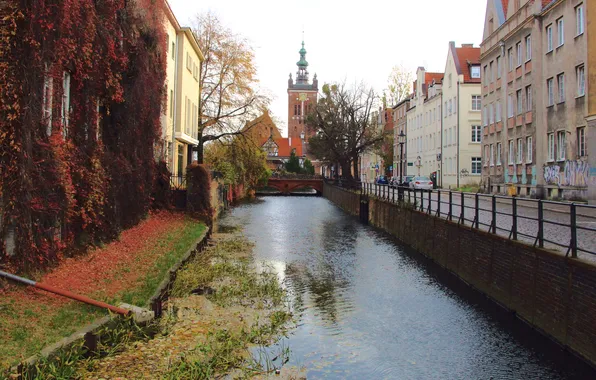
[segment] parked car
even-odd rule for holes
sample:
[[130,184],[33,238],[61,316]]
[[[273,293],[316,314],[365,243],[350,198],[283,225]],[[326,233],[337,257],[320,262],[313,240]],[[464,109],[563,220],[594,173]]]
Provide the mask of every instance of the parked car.
[[402,185],[403,186],[409,187],[410,185],[411,180],[415,177],[413,176],[409,175],[411,176],[405,176],[403,180],[404,181]]
[[386,177],[387,176],[379,176],[376,182],[376,184],[384,185],[388,185],[389,183]]
[[399,178],[393,176],[389,182],[389,186],[392,188],[397,188],[399,185]]
[[413,178],[409,184],[410,188],[415,189],[433,190],[433,183],[429,177],[423,176],[418,176]]

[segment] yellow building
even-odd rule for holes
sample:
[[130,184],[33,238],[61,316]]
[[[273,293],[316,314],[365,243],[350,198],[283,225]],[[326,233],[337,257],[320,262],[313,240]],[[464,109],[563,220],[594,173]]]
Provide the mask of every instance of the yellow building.
[[167,76],[166,80],[167,96],[166,109],[162,117],[162,157],[167,163],[172,174],[176,176],[184,176],[187,165],[193,160],[193,147],[198,144],[197,136],[198,132],[200,88],[199,80],[201,63],[204,59],[192,30],[187,27],[181,27],[166,0],[166,15],[165,19],[167,35]]

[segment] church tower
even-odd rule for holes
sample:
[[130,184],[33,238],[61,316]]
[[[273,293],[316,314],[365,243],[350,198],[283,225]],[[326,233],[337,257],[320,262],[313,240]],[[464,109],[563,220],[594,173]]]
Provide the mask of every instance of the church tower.
[[316,74],[314,75],[312,85],[309,81],[308,63],[306,60],[306,52],[303,40],[302,47],[299,52],[301,58],[297,63],[298,70],[296,74],[296,79],[294,83],[291,73],[288,82],[288,137],[294,139],[307,138],[308,133],[304,124],[306,116],[316,105],[318,92],[318,82]]

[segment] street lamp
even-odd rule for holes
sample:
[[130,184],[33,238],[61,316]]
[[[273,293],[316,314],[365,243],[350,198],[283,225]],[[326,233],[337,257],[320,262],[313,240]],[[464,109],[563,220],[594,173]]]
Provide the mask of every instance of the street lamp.
[[302,140],[304,140],[305,136],[305,134],[303,130],[300,134],[301,141]]
[[400,146],[400,184],[403,184],[403,169],[404,171],[403,164],[404,160],[403,159],[403,147],[406,141],[406,136],[403,130],[402,129],[398,135],[398,143]]

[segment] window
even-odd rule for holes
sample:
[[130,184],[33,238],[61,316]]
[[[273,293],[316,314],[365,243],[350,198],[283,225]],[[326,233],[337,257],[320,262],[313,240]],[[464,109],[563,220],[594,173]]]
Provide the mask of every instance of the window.
[[171,57],[174,61],[175,59],[175,42],[172,42],[171,45]]
[[46,124],[46,132],[49,137],[52,131],[52,115],[53,93],[53,79],[48,72],[48,67],[46,64],[46,74],[44,79],[43,96],[43,120]]
[[494,108],[493,104],[490,104],[489,107],[489,111],[488,109],[489,115],[489,124],[494,124]]
[[447,103],[445,100],[444,110],[445,112],[444,117],[447,117],[447,112],[448,106],[447,108]]
[[457,101],[457,97],[454,97],[453,100],[453,113],[456,114],[457,114],[458,105]]
[[578,36],[584,33],[584,19],[583,4],[576,7],[576,32],[577,36]]
[[586,148],[585,131],[585,127],[582,127],[577,129],[577,140],[578,152],[578,156],[582,157],[586,156]]
[[473,95],[472,98],[472,110],[475,111],[480,111],[481,109],[481,96],[479,95]]
[[531,163],[533,159],[533,154],[532,137],[530,136],[528,137],[526,137],[526,163]]
[[474,143],[481,143],[481,137],[482,135],[481,126],[477,125],[473,125],[472,128],[472,140],[470,140]]
[[490,151],[488,159],[490,162],[490,166],[494,166],[494,145],[492,144],[490,144]]
[[482,162],[481,157],[472,157],[471,162],[472,160],[471,170],[471,174],[475,175],[479,175],[481,174],[482,166]]
[[563,45],[564,43],[564,23],[563,18],[561,18],[557,20],[557,33],[558,47]]
[[565,85],[564,74],[560,74],[557,76],[558,88],[558,102],[561,103],[565,102]]
[[497,157],[496,161],[498,166],[500,166],[502,164],[501,157],[502,145],[501,143],[497,143]]
[[479,78],[481,77],[480,66],[476,65],[472,65],[474,66],[471,66],[471,77],[474,78]]
[[489,81],[488,71],[488,66],[485,65],[484,68],[484,72],[483,81],[484,85],[488,85]]
[[585,70],[584,65],[582,65],[576,68],[577,86],[577,95],[580,96],[584,96],[585,94]]
[[554,87],[553,78],[549,78],[547,81],[547,89],[548,101],[547,105],[550,106],[554,105]]
[[523,159],[523,141],[520,137],[518,140],[517,138],[517,163],[520,164],[522,163]]
[[517,100],[517,115],[521,115],[523,112],[523,103],[522,94],[522,90],[517,90],[516,94]]
[[453,106],[451,98],[448,102],[449,113],[450,117],[453,113]]
[[494,65],[492,60],[489,65],[490,77],[490,83],[493,83],[495,80]]
[[548,137],[548,161],[554,161],[554,154],[555,148],[554,135],[553,133],[549,133],[547,137]]
[[485,156],[484,166],[486,166],[489,161],[490,156],[489,155],[489,145],[485,145],[484,148],[484,158]]
[[191,70],[191,60],[190,55],[187,51],[186,64],[186,66],[189,71]]
[[509,71],[512,71],[513,69],[513,50],[514,49],[510,48],[508,50],[508,67]]
[[523,60],[522,51],[522,43],[520,42],[518,42],[516,46],[517,56],[517,65],[518,67],[522,65]]
[[526,111],[528,112],[532,111],[532,100],[533,102],[532,95],[532,89],[531,85],[526,87]]
[[557,133],[557,157],[558,161],[563,161],[565,160],[566,146],[566,132],[564,131],[560,131],[558,132]]
[[510,165],[514,164],[515,156],[514,146],[514,142],[513,140],[509,140],[509,163]]
[[499,79],[501,78],[501,74],[502,68],[500,55],[496,60],[496,71],[497,79]]
[[486,126],[487,126],[489,121],[488,114],[487,106],[486,105],[483,109],[483,113],[482,117],[483,125]]
[[496,115],[495,119],[497,123],[502,121],[501,117],[502,119],[501,113],[502,115],[501,103],[502,102],[498,101],[496,103],[495,117]]
[[62,109],[61,114],[63,127],[62,132],[64,137],[68,136],[67,135],[67,128],[69,124],[70,104],[70,98],[71,78],[70,73],[65,71],[63,74],[63,88],[62,105]]
[[173,90],[170,90],[170,100],[169,104],[170,110],[169,114],[170,118],[173,118],[173,114],[174,112],[173,108],[173,103],[174,99]]
[[188,135],[190,135],[191,116],[192,109],[191,108],[191,100],[187,98],[186,111],[186,124],[185,133]]
[[508,96],[507,106],[508,118],[512,118],[514,115],[513,97],[510,93]]
[[552,25],[548,25],[546,29],[547,45],[547,53],[551,52],[553,49],[553,38]]
[[531,60],[532,56],[532,51],[531,36],[527,36],[525,40],[526,44],[526,62]]

